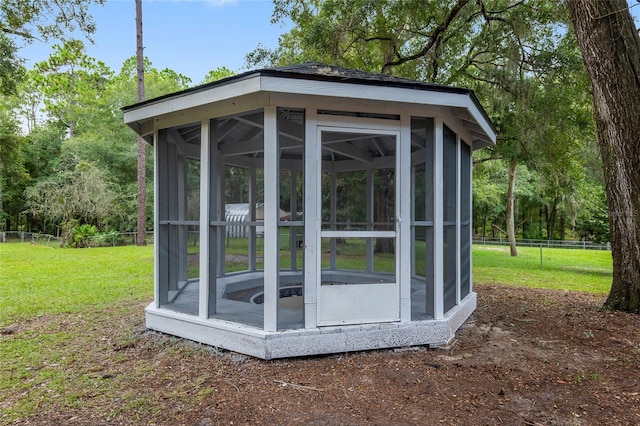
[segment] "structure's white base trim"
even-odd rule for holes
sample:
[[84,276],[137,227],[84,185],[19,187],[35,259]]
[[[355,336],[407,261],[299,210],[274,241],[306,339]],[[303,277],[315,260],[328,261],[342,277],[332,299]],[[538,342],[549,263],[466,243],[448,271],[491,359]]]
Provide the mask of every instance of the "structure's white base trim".
[[146,308],[146,326],[151,329],[217,347],[265,359],[269,359],[345,352],[422,345],[438,346],[446,344],[452,340],[457,330],[476,308],[476,293],[471,293],[445,315],[443,319],[387,323],[339,326],[269,332],[231,322],[214,319],[202,319],[194,315],[190,315],[156,307],[153,303]]

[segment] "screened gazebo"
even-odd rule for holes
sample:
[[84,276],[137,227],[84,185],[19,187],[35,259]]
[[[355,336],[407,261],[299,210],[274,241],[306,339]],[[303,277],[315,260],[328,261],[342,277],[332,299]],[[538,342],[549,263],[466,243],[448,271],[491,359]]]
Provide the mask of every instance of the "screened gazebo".
[[123,108],[126,123],[154,146],[155,249],[154,300],[146,309],[147,328],[265,359],[415,345],[445,345],[477,306],[471,276],[471,197],[472,151],[495,144],[494,128],[472,91],[317,64],[302,65],[253,71]]

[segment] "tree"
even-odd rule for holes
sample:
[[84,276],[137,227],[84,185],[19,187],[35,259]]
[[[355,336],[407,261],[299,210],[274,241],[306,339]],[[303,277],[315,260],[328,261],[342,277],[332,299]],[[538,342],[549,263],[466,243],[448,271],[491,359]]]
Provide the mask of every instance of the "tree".
[[640,313],[640,172],[640,73],[640,38],[625,0],[617,0],[588,2],[577,0],[568,0],[567,5],[592,88],[596,135],[602,159],[609,210],[609,218],[613,263],[613,279],[611,291],[604,307],[608,309]]
[[86,122],[82,123],[80,119],[87,114],[87,108],[95,109],[97,101],[105,87],[107,80],[112,76],[112,72],[105,64],[86,55],[84,43],[79,40],[69,40],[60,45],[53,45],[53,52],[47,60],[36,64],[35,69],[37,73],[32,76],[40,86],[43,94],[46,111],[53,117],[66,125],[70,138],[76,134],[78,125],[90,126],[92,124]]
[[28,209],[31,214],[60,225],[62,229],[62,236],[61,246],[65,245],[72,232],[72,228],[77,224],[85,224],[105,226],[111,218],[119,214],[117,191],[112,184],[106,178],[105,173],[88,162],[78,162],[72,170],[63,170],[27,189],[25,195]]
[[21,79],[24,71],[21,62],[17,57],[17,49],[15,43],[5,34],[0,31],[0,95],[8,95],[15,94],[17,84]]
[[41,110],[43,104],[44,96],[42,89],[42,76],[36,69],[30,69],[25,72],[24,77],[18,87],[18,95],[20,102],[17,111],[21,118],[23,123],[26,127],[26,133],[29,134],[36,130],[42,117]]
[[[59,222],[54,221],[43,214],[43,209],[36,217],[32,199],[31,207],[27,208],[24,195],[33,188],[60,175],[73,173],[77,164],[86,163],[99,170],[105,181],[119,183],[111,186],[118,198],[118,211],[101,226],[122,231],[136,231],[137,156],[136,135],[132,130],[122,124],[122,107],[136,102],[136,57],[126,59],[119,74],[107,76],[98,92],[90,90],[80,92],[75,100],[77,118],[73,137],[69,137],[68,130],[60,120],[39,120],[25,138],[11,164],[12,169],[7,171],[3,196],[10,229],[17,229],[17,225],[23,225],[29,230],[54,233]],[[190,79],[169,69],[158,70],[145,58],[146,92],[154,97],[186,88]],[[18,111],[25,116],[32,116],[31,112],[39,108],[38,83],[26,78],[18,90],[25,90],[16,98],[22,101],[28,98],[28,105]],[[19,180],[10,176],[18,176],[10,170],[18,171],[20,166],[25,169]],[[149,162],[146,166],[147,180],[153,167]],[[146,199],[152,199],[152,188],[147,188]],[[152,218],[149,204],[144,218]],[[28,74],[38,74],[30,70]],[[12,128],[18,132],[17,126]]]
[[583,71],[575,41],[566,31],[566,11],[555,1],[541,0],[510,2],[499,0],[454,0],[436,1],[414,0],[356,0],[348,2],[337,0],[276,0],[273,21],[289,19],[295,26],[281,37],[279,47],[272,52],[259,47],[247,56],[247,62],[254,65],[279,64],[308,61],[316,61],[438,83],[467,86],[474,89],[494,120],[499,132],[498,146],[492,158],[504,161],[509,165],[508,195],[506,199],[507,225],[512,255],[516,255],[515,192],[518,164],[536,168],[543,162],[550,162],[561,169],[557,159],[564,158],[580,140],[576,137],[569,140],[560,138],[566,128],[577,122],[559,118],[565,115],[573,118],[575,108],[581,108],[580,97],[560,96],[563,86],[580,90]]
[[23,164],[23,153],[22,148],[25,143],[25,138],[18,135],[17,131],[18,125],[13,115],[11,105],[7,105],[11,99],[0,96],[0,230],[4,230],[9,214],[5,211],[4,198],[8,198],[5,189],[9,180],[20,180],[24,178],[25,172]]
[[13,40],[17,38],[30,43],[36,40],[46,41],[52,38],[63,39],[65,33],[78,30],[88,36],[95,32],[95,25],[87,10],[91,4],[103,4],[105,0],[67,0],[63,1],[49,0],[33,0],[29,1],[15,0],[0,0],[0,94],[13,94],[21,77],[21,61],[18,56],[18,51]]
[[611,241],[607,200],[605,189],[599,185],[586,184],[582,196],[582,207],[576,221],[576,229],[580,236],[580,238],[598,243],[606,243]]
[[[141,246],[146,245],[146,143],[142,136],[138,136],[137,139],[137,234],[136,245]],[[137,88],[137,99],[139,103],[145,100],[144,71],[143,23],[142,20],[142,0],[136,0],[136,32]]]
[[[135,231],[137,227],[137,190],[137,157],[138,153],[137,136],[131,129],[123,125],[122,107],[137,102],[137,58],[133,56],[125,61],[119,73],[108,79],[103,92],[98,100],[98,108],[87,110],[92,127],[75,138],[65,142],[66,149],[63,155],[91,162],[106,173],[111,181],[120,182],[119,188],[122,192],[121,200],[126,211],[118,229]],[[145,87],[145,95],[150,98],[185,89],[189,82],[189,78],[169,69],[157,70],[146,57],[144,61]],[[153,164],[149,154],[150,146],[145,143],[145,177],[146,188],[145,199],[153,200],[152,172]],[[153,225],[149,220],[152,216],[152,202],[145,202],[145,217],[147,230]]]
[[235,73],[224,66],[214,69],[209,71],[206,75],[203,80],[200,84],[203,84],[216,81],[236,75]]

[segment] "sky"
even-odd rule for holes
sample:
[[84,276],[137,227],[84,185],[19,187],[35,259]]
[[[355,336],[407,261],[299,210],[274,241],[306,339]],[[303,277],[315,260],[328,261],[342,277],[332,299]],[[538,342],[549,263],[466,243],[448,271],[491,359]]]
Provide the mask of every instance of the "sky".
[[[224,66],[235,72],[245,71],[245,55],[261,44],[268,49],[277,47],[279,36],[288,30],[287,26],[272,25],[270,21],[273,10],[272,0],[143,0],[143,41],[146,55],[157,69],[169,68],[192,79],[191,86],[200,83],[208,71]],[[125,60],[136,54],[135,0],[107,0],[103,6],[92,6],[90,10],[97,27],[93,45],[85,40],[87,55],[103,62],[117,73]],[[51,44],[60,43],[55,41],[48,44],[37,42],[23,47],[18,54],[27,59],[26,65],[29,69],[35,63],[47,59],[51,52]]]
[[[245,55],[253,50],[260,44],[267,48],[277,48],[278,37],[290,28],[290,24],[283,26],[270,24],[273,7],[272,0],[143,0],[143,33],[145,54],[157,69],[169,68],[192,79],[191,85],[199,84],[208,71],[224,66],[235,72],[245,71]],[[95,44],[86,43],[88,55],[105,63],[117,74],[125,59],[135,55],[136,44],[135,33],[135,0],[107,0],[103,6],[93,6],[90,11],[97,26],[97,33],[93,36]],[[27,60],[26,65],[29,69],[34,63],[47,59],[51,52],[50,44],[36,42],[21,48],[19,55]],[[640,0],[627,0],[636,21],[640,23]]]

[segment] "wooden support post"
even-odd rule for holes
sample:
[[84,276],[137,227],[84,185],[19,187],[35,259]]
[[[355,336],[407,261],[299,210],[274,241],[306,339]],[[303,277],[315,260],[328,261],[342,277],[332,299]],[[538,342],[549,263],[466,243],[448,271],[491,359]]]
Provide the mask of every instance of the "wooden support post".
[[278,324],[279,281],[279,230],[278,226],[279,218],[279,154],[277,120],[277,107],[268,105],[264,110],[264,237],[264,330],[268,332],[277,332]]
[[321,228],[321,144],[318,139],[317,118],[317,111],[313,109],[306,109],[305,130],[304,165],[304,234],[305,238],[304,251],[304,316],[305,328],[317,328],[317,297],[321,283],[321,240],[320,236]]
[[212,169],[212,157],[216,157],[211,151],[217,151],[216,147],[211,145],[211,127],[216,124],[204,119],[201,123],[201,138],[200,193],[200,254],[199,311],[199,318],[206,319],[216,312],[216,269],[217,263],[212,253],[216,240],[217,226],[211,226],[213,208],[215,207],[215,198],[211,192],[211,188],[215,188],[215,178]]
[[433,314],[435,319],[442,319],[444,315],[444,225],[443,221],[444,217],[443,174],[443,161],[444,125],[442,119],[436,118],[434,121],[434,153],[432,165],[427,164],[427,170],[433,170],[434,197],[433,202],[434,220],[433,233],[433,258],[428,260],[432,262],[434,266],[433,281],[433,302],[434,310]]
[[154,141],[154,233],[154,299],[156,309],[168,302],[169,280],[168,265],[168,256],[169,234],[168,229],[169,225],[161,224],[161,221],[168,220],[168,204],[166,187],[167,183],[167,130],[155,130]]
[[405,191],[401,189],[411,187],[411,116],[402,115],[399,139],[396,144],[396,184],[395,197],[397,217],[396,226],[396,274],[400,289],[399,295],[400,299],[400,320],[408,323],[411,319],[411,274],[412,260],[411,252],[413,244],[411,236],[411,221],[413,201],[412,196],[412,191]]

